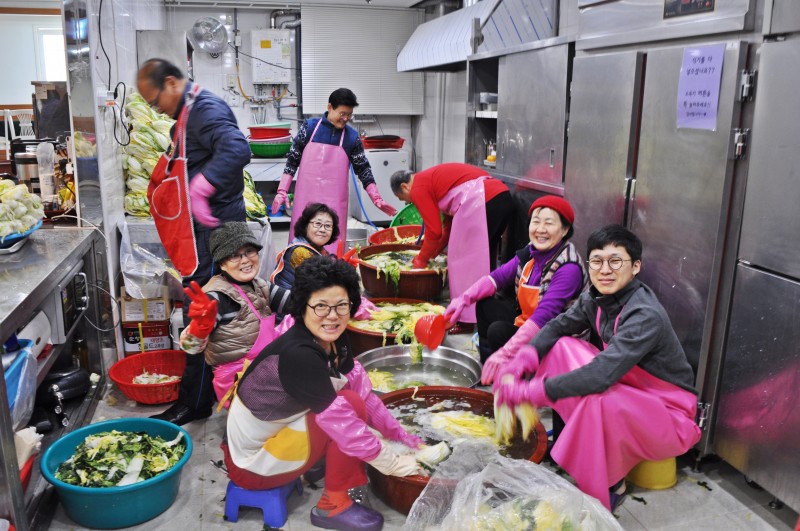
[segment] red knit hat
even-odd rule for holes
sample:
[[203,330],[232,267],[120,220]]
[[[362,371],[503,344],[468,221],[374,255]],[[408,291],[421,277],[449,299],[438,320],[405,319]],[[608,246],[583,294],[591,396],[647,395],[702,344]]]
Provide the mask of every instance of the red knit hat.
[[537,208],[549,208],[559,213],[567,222],[571,227],[574,223],[574,212],[570,204],[564,199],[558,196],[550,195],[546,195],[535,200],[529,209],[528,216]]

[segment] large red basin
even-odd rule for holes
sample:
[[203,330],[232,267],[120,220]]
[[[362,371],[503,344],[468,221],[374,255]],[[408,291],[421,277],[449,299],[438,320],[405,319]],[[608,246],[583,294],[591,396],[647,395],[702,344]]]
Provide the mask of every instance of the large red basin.
[[[369,350],[384,346],[384,341],[383,334],[360,329],[352,326],[348,324],[347,329],[354,357]],[[377,305],[381,303],[398,304],[418,304],[427,302],[423,300],[402,298],[377,298],[369,300]],[[386,339],[385,343],[387,346],[396,344],[396,334],[386,334]]]
[[[441,272],[432,270],[421,270],[401,271],[399,281],[396,286],[383,272],[379,273],[375,266],[360,262],[358,268],[365,289],[371,297],[384,298],[390,297],[411,298],[431,302],[440,298],[444,284],[445,275]],[[419,250],[419,246],[403,244],[380,244],[362,248],[359,252],[359,258],[364,259],[377,254],[393,251],[412,250]]]
[[[408,514],[413,504],[428,483],[428,477],[420,476],[397,477],[384,475],[368,465],[367,472],[373,490],[379,499],[392,508],[404,514]],[[494,417],[493,395],[485,391],[459,387],[426,386],[418,388],[415,397],[425,399],[427,407],[447,399],[463,400],[471,403],[473,413]],[[543,461],[547,448],[547,433],[542,423],[538,421],[528,441],[523,441],[518,433],[513,440],[507,456],[524,459],[537,463]],[[398,406],[412,402],[413,387],[383,394],[380,398],[389,407]]]
[[401,225],[380,230],[369,236],[368,240],[370,245],[388,244],[392,244],[396,243],[398,239],[402,239],[410,237],[418,237],[421,231],[422,225]]

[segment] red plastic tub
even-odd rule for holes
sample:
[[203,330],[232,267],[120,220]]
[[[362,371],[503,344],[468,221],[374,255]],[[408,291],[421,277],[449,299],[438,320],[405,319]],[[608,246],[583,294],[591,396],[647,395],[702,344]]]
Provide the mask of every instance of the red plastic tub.
[[[440,299],[444,285],[445,273],[429,269],[419,270],[401,271],[399,281],[396,286],[383,272],[379,273],[376,267],[360,261],[358,268],[365,289],[371,297],[396,297],[416,299],[429,302]],[[419,250],[419,246],[402,244],[383,244],[367,246],[359,251],[359,258],[364,259],[376,254],[393,251],[408,250]]]
[[182,376],[186,365],[186,353],[179,350],[158,350],[129,356],[115,363],[109,370],[109,376],[119,388],[122,393],[129,398],[143,404],[162,404],[177,400],[179,391],[180,381],[167,383],[147,384],[133,384],[133,378],[141,374],[146,370],[151,373],[164,374],[170,376]]
[[249,126],[250,134],[250,138],[254,140],[274,139],[284,137],[290,135],[290,127],[285,127],[253,126]]
[[[348,324],[347,330],[354,356],[370,350],[384,346],[384,338],[382,333],[373,332],[366,330],[359,329]],[[377,298],[369,300],[378,306],[380,303],[399,304],[420,304],[428,301],[415,299],[401,298]],[[396,344],[396,338],[397,334],[387,333],[385,343],[388,346]]]
[[378,136],[363,137],[362,142],[365,149],[401,149],[404,144],[404,139],[401,137],[393,135],[376,135]]
[[392,227],[378,231],[369,236],[368,241],[370,245],[387,244],[392,244],[396,243],[398,239],[402,239],[411,237],[415,238],[419,236],[422,226],[420,225],[399,225],[401,226]]

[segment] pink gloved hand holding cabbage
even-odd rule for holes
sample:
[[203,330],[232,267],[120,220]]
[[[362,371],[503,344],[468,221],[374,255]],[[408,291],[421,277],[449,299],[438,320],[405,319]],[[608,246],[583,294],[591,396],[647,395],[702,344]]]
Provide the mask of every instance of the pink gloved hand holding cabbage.
[[386,214],[390,216],[394,216],[397,212],[395,208],[390,205],[381,197],[379,192],[375,183],[371,183],[366,187],[366,191],[371,200],[376,207]]
[[291,174],[286,173],[281,176],[278,189],[271,208],[272,215],[276,215],[282,205],[285,205],[287,211],[290,207],[288,196],[288,191],[292,183],[293,177]]
[[543,378],[536,378],[532,380],[521,380],[508,374],[500,378],[493,387],[496,403],[499,405],[505,405],[513,408],[521,404],[530,404],[539,407],[550,403],[545,391]]
[[191,204],[191,211],[193,219],[205,226],[212,228],[219,226],[219,220],[212,214],[209,199],[216,191],[214,187],[205,177],[202,173],[198,173],[189,181],[189,193]]
[[357,320],[366,320],[370,319],[371,313],[378,310],[377,306],[362,295],[361,298],[361,302],[357,311],[353,317]]
[[[484,364],[481,376],[481,382],[484,386],[492,384],[501,368],[516,358],[518,353],[524,347],[529,346],[530,341],[536,336],[540,329],[533,319],[527,319],[523,324],[506,344],[491,355]],[[536,355],[536,367],[533,368],[534,372],[538,364],[538,355]],[[525,367],[531,366],[530,362],[526,361]]]
[[445,311],[444,315],[450,327],[455,324],[465,309],[479,300],[492,296],[496,293],[497,289],[495,282],[488,274],[479,279],[460,296],[451,301]]
[[517,379],[521,378],[524,374],[533,375],[539,367],[539,358],[538,353],[535,348],[529,345],[524,345],[518,349],[513,359],[500,367],[495,377],[495,382],[502,379],[503,375],[511,375]]

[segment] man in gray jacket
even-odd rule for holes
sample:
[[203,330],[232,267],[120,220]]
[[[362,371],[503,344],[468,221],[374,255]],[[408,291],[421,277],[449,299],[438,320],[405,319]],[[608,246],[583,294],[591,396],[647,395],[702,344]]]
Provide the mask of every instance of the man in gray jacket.
[[[551,450],[551,457],[575,479],[579,488],[599,500],[612,511],[622,503],[625,491],[624,476],[642,460],[658,461],[684,453],[700,439],[700,431],[694,421],[696,410],[693,372],[666,312],[651,289],[636,278],[642,267],[642,243],[635,234],[620,225],[609,225],[590,234],[586,253],[592,287],[581,295],[575,305],[545,325],[529,346],[524,346],[514,360],[500,369],[495,388],[498,404],[514,407],[520,404],[551,407],[565,420],[565,426]],[[591,333],[589,342],[572,337],[587,330]]]

